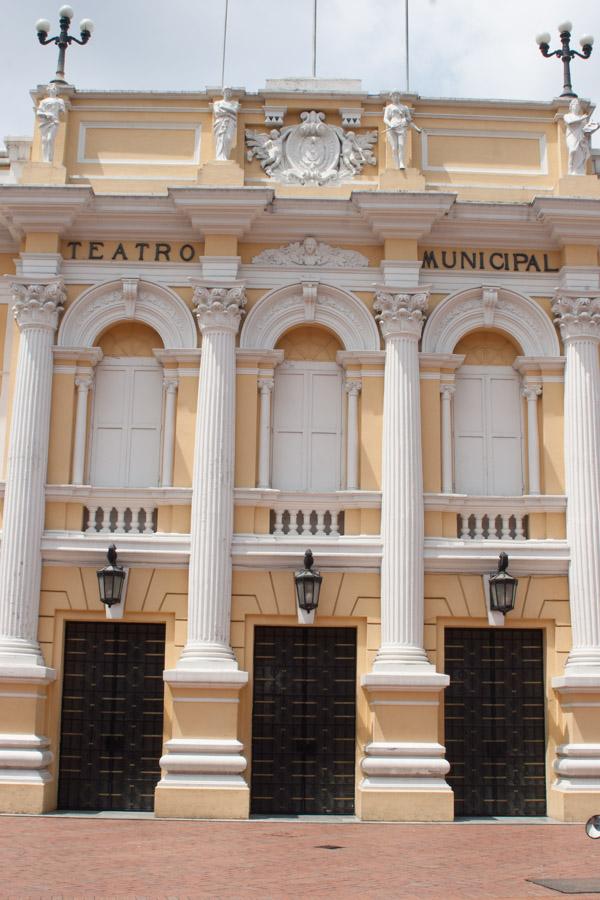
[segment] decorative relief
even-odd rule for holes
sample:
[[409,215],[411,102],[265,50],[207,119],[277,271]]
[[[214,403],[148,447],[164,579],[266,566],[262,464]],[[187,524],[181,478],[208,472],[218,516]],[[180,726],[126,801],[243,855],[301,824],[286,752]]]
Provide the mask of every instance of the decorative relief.
[[372,149],[377,140],[378,131],[371,131],[361,134],[325,123],[325,113],[305,110],[300,116],[301,124],[272,130],[268,133],[246,130],[247,157],[249,161],[257,157],[267,176],[284,183],[297,184],[338,184],[359,175],[365,165],[377,165]]
[[552,310],[555,316],[555,323],[559,326],[563,340],[580,337],[585,338],[600,339],[600,296],[585,296],[562,294],[557,296],[552,305]]
[[253,264],[283,266],[296,265],[310,267],[328,266],[335,267],[363,267],[368,266],[368,259],[363,255],[357,252],[333,247],[308,235],[302,242],[293,242],[284,247],[265,250],[253,258]]
[[59,95],[59,88],[57,84],[52,83],[47,86],[47,95],[38,105],[36,112],[41,138],[42,161],[46,163],[53,163],[54,155],[56,138],[61,118],[65,115],[66,109],[65,101]]
[[195,288],[193,299],[194,309],[201,331],[212,330],[229,330],[237,332],[246,302],[245,289],[242,285],[231,288],[208,288],[199,286]]
[[20,329],[27,327],[47,327],[53,330],[57,328],[59,315],[63,310],[63,305],[66,299],[63,281],[56,281],[48,284],[28,284],[12,283],[13,309],[14,317]]
[[400,334],[404,334],[418,338],[421,333],[429,296],[427,292],[403,293],[390,293],[379,290],[376,294],[373,308],[382,331],[384,337]]

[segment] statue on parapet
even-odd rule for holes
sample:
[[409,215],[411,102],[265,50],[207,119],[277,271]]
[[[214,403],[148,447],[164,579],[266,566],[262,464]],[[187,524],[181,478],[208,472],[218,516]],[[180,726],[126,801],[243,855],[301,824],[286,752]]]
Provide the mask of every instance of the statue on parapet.
[[565,124],[566,134],[566,142],[568,153],[568,175],[586,175],[586,163],[591,156],[591,134],[600,128],[600,123],[590,122],[591,113],[584,112],[582,103],[578,98],[574,98],[569,105],[569,111],[562,116]]
[[391,148],[395,167],[401,170],[406,169],[406,138],[410,128],[421,134],[421,130],[412,120],[412,114],[409,108],[401,102],[401,96],[399,92],[392,92],[390,96],[390,102],[385,106],[383,119],[386,129],[387,140]]
[[241,104],[232,98],[233,94],[230,88],[223,88],[223,99],[213,101],[213,130],[215,145],[215,159],[219,161],[228,161],[236,137],[238,112]]
[[54,155],[56,137],[61,117],[65,114],[66,106],[64,101],[59,95],[58,84],[52,83],[47,86],[47,95],[39,104],[36,111],[36,116],[38,120],[41,139],[42,161],[46,163],[53,163]]

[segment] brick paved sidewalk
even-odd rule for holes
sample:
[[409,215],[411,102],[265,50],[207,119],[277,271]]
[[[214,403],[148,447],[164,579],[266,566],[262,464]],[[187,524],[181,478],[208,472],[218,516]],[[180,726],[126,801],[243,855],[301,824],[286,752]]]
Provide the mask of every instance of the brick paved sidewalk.
[[[582,826],[518,824],[395,825],[251,821],[246,823],[35,817],[0,817],[0,897],[5,898],[157,898],[295,898],[348,897],[428,900],[432,898],[558,898],[566,896],[528,882],[528,878],[600,877],[600,843],[586,838]],[[577,894],[583,900],[599,895]]]

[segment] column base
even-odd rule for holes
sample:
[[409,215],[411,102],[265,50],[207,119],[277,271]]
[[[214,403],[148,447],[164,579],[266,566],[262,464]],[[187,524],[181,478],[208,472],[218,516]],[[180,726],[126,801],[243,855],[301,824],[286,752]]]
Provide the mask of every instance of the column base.
[[376,670],[362,677],[362,685],[368,692],[373,721],[373,741],[366,745],[361,767],[364,776],[359,788],[361,818],[372,821],[452,821],[454,814],[454,794],[445,779],[450,767],[444,757],[445,749],[438,741],[438,714],[440,693],[449,683],[448,676],[437,672],[428,662],[426,666],[407,663],[403,671]]
[[558,692],[565,719],[564,733],[567,741],[557,747],[557,755],[553,765],[557,777],[550,791],[549,814],[560,820],[570,822],[585,822],[592,815],[600,814],[600,717],[597,710],[600,705],[600,671],[575,664],[568,664],[564,675],[553,678],[553,687]]
[[15,665],[13,658],[8,664],[0,658],[0,716],[0,812],[11,813],[39,813],[49,810],[53,802],[52,778],[49,769],[54,756],[49,748],[49,740],[42,735],[44,719],[47,685],[56,678],[54,670],[38,665]]
[[155,813],[157,817],[174,818],[243,819],[249,817],[250,795],[249,788],[242,775],[247,766],[242,744],[237,738],[238,722],[239,692],[248,681],[248,673],[237,670],[179,668],[163,673],[173,695],[173,737],[166,742],[160,764],[163,774],[155,793]]

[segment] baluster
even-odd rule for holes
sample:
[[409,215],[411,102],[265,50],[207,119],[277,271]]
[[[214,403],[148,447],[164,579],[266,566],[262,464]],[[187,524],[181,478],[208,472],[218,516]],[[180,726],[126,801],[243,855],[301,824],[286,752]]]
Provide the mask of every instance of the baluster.
[[107,533],[111,533],[111,521],[110,523],[112,508],[105,506],[100,509],[102,509],[102,513],[100,533],[106,534]]
[[515,523],[515,540],[522,541],[526,540],[524,532],[524,516],[519,513],[514,513]]
[[315,536],[325,536],[325,518],[326,510],[317,510],[317,519]]
[[470,540],[469,518],[469,514],[459,513],[460,523],[460,538],[463,540]]
[[89,518],[88,519],[88,524],[85,533],[96,533],[96,515],[99,508],[98,505],[88,507]]
[[[153,508],[144,510],[146,518],[145,519],[145,526],[142,534],[154,534],[153,521]],[[138,517],[137,521],[139,530],[139,516],[141,510],[138,513]]]
[[283,536],[283,518],[284,510],[281,508],[275,508],[275,521],[273,534],[279,536]]
[[480,540],[484,539],[483,530],[483,521],[484,513],[475,513],[475,519],[474,540]]
[[502,524],[501,531],[501,540],[511,540],[510,527],[510,516],[503,514],[501,517]]
[[331,518],[330,533],[331,536],[339,536],[339,518],[340,510],[331,510],[330,513]]
[[127,507],[120,505],[116,507],[117,517],[115,527],[115,534],[121,534],[125,533],[125,514]]
[[306,511],[300,508],[297,515],[298,527],[298,534],[302,535],[310,533],[310,511]]

